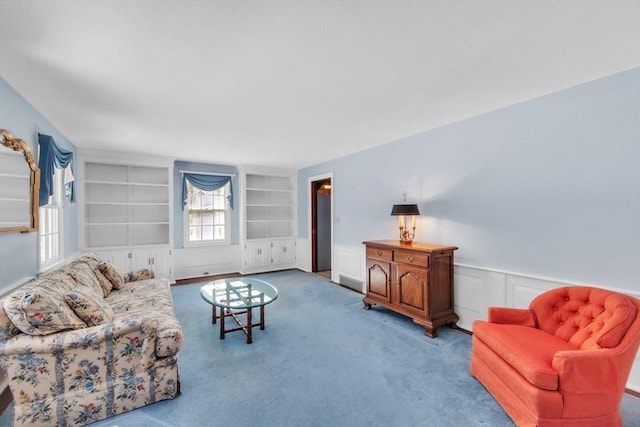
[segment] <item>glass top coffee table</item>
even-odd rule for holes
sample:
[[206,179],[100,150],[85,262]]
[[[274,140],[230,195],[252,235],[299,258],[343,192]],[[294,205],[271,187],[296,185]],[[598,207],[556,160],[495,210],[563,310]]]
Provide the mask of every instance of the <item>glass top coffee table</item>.
[[[200,296],[208,303],[212,305],[212,323],[215,324],[220,318],[220,339],[225,339],[225,333],[242,330],[247,338],[247,344],[252,344],[252,327],[259,326],[261,330],[265,330],[264,313],[264,306],[278,299],[278,290],[266,281],[245,277],[218,280],[201,286]],[[225,317],[232,317],[239,327],[225,329]],[[260,322],[253,324],[252,313],[252,308],[260,308]],[[246,313],[246,324],[243,324],[238,316]],[[218,316],[218,307],[220,312]]]

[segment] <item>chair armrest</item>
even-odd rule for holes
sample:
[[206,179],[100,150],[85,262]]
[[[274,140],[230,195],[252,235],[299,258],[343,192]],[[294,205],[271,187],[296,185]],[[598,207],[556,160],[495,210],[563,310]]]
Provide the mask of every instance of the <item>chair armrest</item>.
[[616,394],[624,390],[628,368],[621,359],[621,353],[615,349],[595,349],[593,350],[569,350],[556,352],[552,360],[552,368],[558,372],[560,391],[577,394]]
[[488,323],[511,324],[524,326],[535,327],[535,321],[531,312],[527,309],[521,309],[501,307],[490,307],[488,310]]

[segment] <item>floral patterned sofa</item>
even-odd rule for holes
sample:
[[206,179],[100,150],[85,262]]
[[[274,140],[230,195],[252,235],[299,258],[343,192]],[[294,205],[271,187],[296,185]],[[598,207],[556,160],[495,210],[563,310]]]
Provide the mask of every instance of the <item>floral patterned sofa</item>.
[[14,425],[56,425],[60,426],[83,425],[159,401],[176,397],[180,392],[177,360],[182,341],[182,329],[174,313],[168,279],[156,278],[151,270],[142,270],[122,275],[109,263],[104,262],[95,254],[86,254],[68,264],[26,284],[3,298],[0,313],[0,362],[14,399]]

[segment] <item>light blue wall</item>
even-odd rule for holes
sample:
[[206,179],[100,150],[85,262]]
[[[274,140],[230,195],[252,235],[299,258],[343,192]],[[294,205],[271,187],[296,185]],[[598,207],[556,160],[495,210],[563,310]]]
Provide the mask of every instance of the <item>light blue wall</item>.
[[[41,133],[51,135],[59,146],[74,152],[74,162],[73,167],[75,171],[75,157],[76,147],[63,135],[43,116],[5,81],[0,76],[0,128],[8,130],[17,138],[26,140],[37,162],[37,133]],[[0,293],[2,288],[26,277],[36,276],[38,269],[38,252],[37,232],[23,234],[19,233],[0,233]],[[65,238],[63,252],[63,257],[69,257],[78,251],[77,234],[77,205],[65,205],[64,210],[64,225]]]
[[180,248],[184,247],[184,220],[181,202],[182,198],[182,178],[180,174],[180,170],[193,171],[207,173],[216,173],[233,175],[232,180],[232,184],[234,203],[234,208],[231,214],[231,234],[230,236],[231,244],[238,244],[239,240],[239,213],[241,206],[241,193],[238,182],[238,169],[234,166],[208,164],[179,161],[175,161],[173,175],[174,197],[174,248]]
[[389,215],[392,205],[401,201],[401,192],[407,190],[410,202],[418,203],[423,216],[419,218],[417,240],[457,245],[456,263],[565,280],[629,289],[640,288],[640,67],[624,72],[334,160],[298,171],[298,236],[308,238],[308,177],[333,172],[335,244],[359,246],[363,240],[396,238],[396,220]]

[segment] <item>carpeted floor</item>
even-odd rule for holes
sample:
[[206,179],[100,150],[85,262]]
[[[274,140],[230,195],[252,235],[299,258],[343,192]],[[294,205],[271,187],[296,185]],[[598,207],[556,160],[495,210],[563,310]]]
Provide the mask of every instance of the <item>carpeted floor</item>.
[[[408,319],[383,309],[362,310],[361,295],[329,282],[320,275],[291,270],[257,276],[274,284],[280,292],[278,300],[266,307],[266,331],[254,330],[254,343],[248,346],[241,332],[230,333],[224,341],[218,339],[218,326],[210,323],[211,307],[198,296],[201,283],[172,287],[176,311],[184,330],[185,339],[179,360],[182,394],[174,400],[161,402],[93,424],[98,427],[178,426],[183,427],[232,425],[239,426],[513,426],[512,422],[487,392],[469,373],[470,335],[445,327],[438,329],[438,339],[425,338],[421,328]],[[625,394],[622,411],[625,426],[640,426],[640,399]],[[10,425],[10,408],[0,418],[0,425]]]

